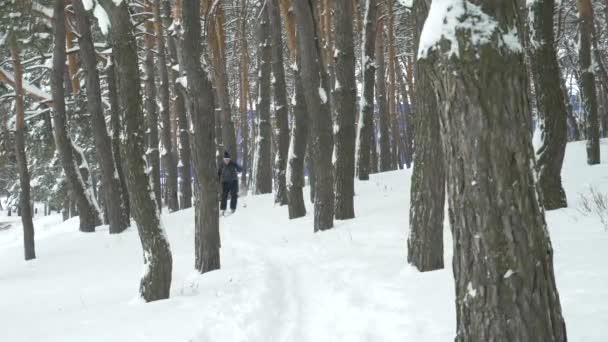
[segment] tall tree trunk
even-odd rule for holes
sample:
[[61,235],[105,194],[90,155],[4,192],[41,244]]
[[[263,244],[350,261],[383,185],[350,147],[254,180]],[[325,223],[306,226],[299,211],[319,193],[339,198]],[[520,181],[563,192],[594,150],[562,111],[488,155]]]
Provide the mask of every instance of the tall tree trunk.
[[362,84],[363,90],[359,107],[360,111],[356,144],[357,162],[356,169],[359,180],[369,180],[370,168],[370,156],[372,147],[373,133],[374,89],[375,59],[374,58],[374,52],[376,32],[376,15],[377,11],[376,0],[365,0],[364,39],[362,50],[363,78]]
[[241,134],[242,140],[241,144],[242,150],[242,159],[241,186],[247,188],[247,173],[249,169],[250,160],[249,155],[249,118],[247,105],[249,97],[249,55],[247,37],[247,0],[242,0],[241,3],[242,10],[240,16],[240,32],[239,39],[241,45],[239,71],[239,107],[241,118]]
[[[432,65],[418,62],[414,66],[416,115],[415,116],[415,147],[414,163],[411,182],[409,222],[409,233],[407,242],[408,256],[407,261],[422,272],[444,268],[443,255],[443,231],[445,192],[445,165],[440,134],[439,117],[439,106],[433,94],[433,86],[430,77]],[[413,13],[414,51],[418,51],[418,47],[422,29],[429,12],[426,1],[414,1]]]
[[76,21],[79,33],[78,38],[82,63],[86,73],[87,109],[91,116],[92,128],[100,167],[103,186],[102,190],[110,233],[120,233],[130,225],[126,202],[123,193],[128,190],[122,189],[112,150],[112,143],[107,130],[101,99],[101,92],[99,74],[97,68],[97,62],[90,27],[90,21],[81,0],[73,0],[72,5],[75,12]]
[[121,120],[121,111],[119,103],[116,76],[114,64],[114,58],[110,56],[110,61],[106,67],[105,71],[108,89],[108,98],[110,105],[110,113],[112,132],[112,139],[111,139],[114,162],[116,168],[118,172],[118,177],[120,182],[120,186],[122,190],[123,202],[127,218],[130,218],[130,200],[126,177],[125,175],[126,165],[123,161],[120,144],[121,140],[120,136],[123,118]]
[[271,46],[271,36],[268,11],[266,5],[259,6],[261,11],[258,20],[258,55],[259,60],[258,83],[258,102],[257,106],[258,116],[258,134],[256,143],[255,164],[255,194],[266,194],[272,192],[272,175],[271,142],[270,107],[271,61],[272,57]]
[[162,125],[161,137],[162,149],[161,155],[163,167],[165,171],[166,202],[169,212],[177,211],[179,209],[177,187],[177,165],[173,148],[171,119],[170,108],[170,96],[168,68],[165,50],[165,42],[162,25],[161,16],[161,8],[160,0],[154,0],[153,6],[154,20],[154,31],[156,38],[156,51],[158,58],[159,82],[160,102],[160,114]]
[[577,0],[577,5],[579,13],[580,23],[579,54],[579,60],[581,73],[580,80],[581,93],[586,120],[587,150],[587,162],[589,165],[600,164],[599,128],[598,109],[596,91],[594,67],[592,63],[591,49],[593,29],[593,8],[590,0]]
[[144,150],[144,118],[141,93],[140,76],[135,38],[133,34],[133,25],[131,20],[127,3],[123,1],[117,6],[113,0],[99,0],[108,15],[111,23],[111,33],[113,38],[112,47],[117,70],[121,108],[124,114],[123,145],[121,151],[127,164],[128,186],[132,207],[132,212],[136,223],[142,246],[145,271],[140,282],[140,294],[146,302],[169,298],[172,273],[172,256],[169,245],[160,220],[158,207],[153,195],[148,176],[145,169]]
[[[527,92],[527,74],[525,69],[523,48],[513,36],[522,20],[517,2],[506,4],[488,0],[458,1],[459,15],[442,22],[442,27],[426,27],[423,29],[442,30],[448,25],[456,30],[450,45],[445,41],[426,41],[426,45],[420,49],[419,62],[432,67],[434,85],[441,110],[441,130],[445,143],[449,178],[448,186],[454,249],[453,266],[456,286],[457,332],[456,341],[567,341],[566,332],[554,276],[552,250],[542,208],[539,203],[533,172],[534,156],[529,129],[530,116]],[[484,34],[483,40],[471,35],[467,25],[481,17],[486,22],[495,25],[493,30]],[[451,53],[450,46],[458,49],[458,55]],[[505,46],[505,39],[510,38],[515,40]]]
[[272,66],[275,112],[275,127],[277,143],[276,156],[274,160],[275,182],[275,203],[282,205],[288,204],[288,198],[286,182],[286,171],[290,139],[289,134],[289,116],[283,57],[283,49],[279,0],[268,0],[267,3],[269,14],[269,19],[271,32],[272,50]]
[[[162,196],[160,174],[159,132],[158,131],[158,117],[156,93],[155,72],[155,65],[154,60],[155,50],[154,25],[151,20],[146,20],[144,24],[145,30],[144,43],[145,47],[144,70],[145,75],[144,79],[145,93],[145,110],[148,127],[146,131],[147,143],[147,149],[146,153],[148,164],[148,168],[156,202],[160,211],[162,208]],[[145,12],[152,13],[152,7],[151,0],[146,0],[145,5]]]
[[395,75],[396,69],[395,67],[396,61],[394,20],[393,5],[393,1],[386,1],[387,14],[388,20],[387,27],[388,49],[388,56],[387,60],[388,64],[387,70],[388,72],[387,95],[388,113],[390,120],[390,128],[392,139],[391,169],[399,169],[403,168],[403,164],[401,161],[401,154],[403,150],[403,140],[401,139],[397,113],[396,108],[396,80]]
[[380,172],[383,172],[391,170],[391,149],[389,128],[390,126],[390,120],[387,105],[385,75],[385,71],[384,32],[384,20],[382,15],[378,21],[377,26],[375,45],[375,55],[376,67],[375,76],[376,80],[375,84],[376,96],[376,100],[378,104],[379,129],[380,163]]
[[378,126],[377,117],[372,122],[373,124],[371,128],[372,133],[371,140],[371,151],[369,171],[371,175],[372,174],[378,173],[379,168],[378,143],[377,138],[378,136],[376,126]]
[[66,29],[64,24],[65,20],[65,5],[64,0],[56,0],[54,7],[54,17],[57,23],[62,23],[54,25],[54,50],[53,55],[52,90],[54,113],[54,123],[56,148],[57,148],[73,199],[77,202],[80,221],[80,231],[85,232],[94,232],[96,225],[101,224],[101,214],[94,197],[84,180],[80,172],[78,163],[73,153],[73,144],[68,132],[68,124],[66,118],[66,113],[64,91],[64,82],[66,58]]
[[334,0],[334,6],[335,30],[336,34],[335,47],[335,70],[336,84],[334,88],[334,98],[337,130],[336,134],[335,159],[335,190],[336,194],[335,211],[335,218],[341,220],[355,218],[353,201],[354,193],[355,144],[356,134],[355,126],[356,98],[355,57],[353,35],[353,0]]
[[409,169],[411,165],[413,158],[413,149],[414,127],[412,111],[413,105],[408,99],[409,95],[411,96],[406,89],[406,84],[404,80],[403,74],[401,70],[397,70],[397,79],[399,83],[400,91],[402,100],[399,105],[402,106],[403,113],[404,129],[404,145],[405,163],[407,168]]
[[181,43],[183,62],[186,73],[190,113],[194,132],[194,138],[191,142],[193,150],[198,152],[193,154],[196,179],[196,187],[195,245],[195,266],[198,271],[203,273],[220,268],[220,251],[219,217],[217,191],[217,180],[215,134],[215,108],[212,85],[207,74],[200,64],[201,52],[201,27],[199,14],[200,0],[184,1],[182,8],[183,32]]
[[304,95],[313,134],[313,154],[315,174],[314,231],[325,230],[333,227],[334,200],[332,163],[333,139],[331,111],[328,94],[328,76],[321,63],[321,49],[319,45],[317,24],[313,15],[314,6],[311,0],[295,0],[293,5],[295,13],[298,33],[297,37],[300,54],[302,83],[304,88]]
[[536,153],[538,157],[537,162],[538,181],[542,194],[541,204],[548,210],[567,207],[566,195],[561,182],[561,172],[567,140],[567,110],[565,100],[560,85],[560,71],[556,56],[553,27],[554,0],[536,0],[528,4],[531,19],[529,23],[530,45],[529,43],[530,58],[535,86],[536,101],[541,122],[542,145]]
[[10,31],[9,38],[12,62],[15,75],[15,110],[16,114],[15,127],[15,152],[19,174],[20,188],[20,203],[19,207],[22,212],[21,219],[23,228],[24,250],[24,254],[25,260],[35,259],[34,227],[32,217],[32,209],[30,203],[30,178],[27,163],[27,158],[25,150],[25,122],[24,118],[25,114],[24,99],[24,93],[22,84],[23,80],[23,73],[17,40],[16,33]]
[[[179,198],[180,210],[192,207],[192,186],[191,163],[191,155],[187,113],[185,105],[185,100],[183,92],[179,89],[176,82],[180,72],[184,69],[179,60],[178,48],[173,30],[168,30],[167,35],[167,45],[171,64],[170,73],[170,83],[173,90],[172,106],[173,116],[177,118],[178,140],[176,147],[178,151],[179,161],[177,166],[179,175]],[[171,3],[169,0],[162,0],[163,12],[162,18],[163,24],[166,28],[173,27],[174,21],[172,18]],[[179,17],[180,9],[176,8],[175,15]],[[175,2],[176,7],[179,5],[179,0]],[[179,71],[174,69],[175,66],[179,66]]]

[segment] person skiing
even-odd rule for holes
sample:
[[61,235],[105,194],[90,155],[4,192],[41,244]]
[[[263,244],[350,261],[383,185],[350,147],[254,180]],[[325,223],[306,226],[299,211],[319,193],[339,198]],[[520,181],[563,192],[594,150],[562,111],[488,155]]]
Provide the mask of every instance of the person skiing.
[[223,162],[218,171],[218,177],[222,187],[222,192],[220,208],[220,212],[223,217],[225,213],[229,193],[231,198],[230,204],[231,214],[236,211],[239,187],[238,184],[238,175],[242,170],[241,166],[231,159],[230,153],[224,152]]

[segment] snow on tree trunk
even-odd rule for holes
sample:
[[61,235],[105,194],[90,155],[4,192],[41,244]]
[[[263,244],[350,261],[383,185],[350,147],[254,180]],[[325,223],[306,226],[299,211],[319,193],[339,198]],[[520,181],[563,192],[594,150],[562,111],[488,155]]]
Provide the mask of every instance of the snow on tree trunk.
[[355,128],[356,94],[355,65],[355,57],[353,35],[353,2],[349,0],[334,0],[335,33],[335,77],[334,98],[337,128],[335,150],[335,191],[336,195],[335,208],[335,218],[341,220],[355,218],[353,201],[354,193],[355,161],[355,146],[356,132]]
[[265,5],[260,5],[260,10],[258,26],[258,56],[259,60],[257,109],[258,113],[258,133],[256,141],[255,166],[255,194],[266,194],[272,192],[272,169],[271,146],[271,134],[270,111],[271,62],[272,58],[271,47],[271,34],[269,24],[269,16]]
[[[529,128],[530,117],[527,93],[527,78],[523,49],[518,38],[519,8],[516,2],[506,4],[489,0],[433,2],[422,33],[418,52],[419,62],[432,66],[434,86],[441,111],[440,120],[448,167],[448,188],[454,249],[453,264],[456,292],[457,326],[455,341],[566,341],[566,331],[553,271],[553,254],[542,208],[539,203],[534,176],[534,155]],[[479,26],[482,30],[470,30]]]
[[391,170],[391,149],[389,128],[390,126],[390,119],[387,106],[385,72],[385,54],[384,50],[385,46],[384,41],[384,16],[380,16],[377,25],[375,44],[375,60],[376,64],[375,77],[375,89],[376,99],[378,106],[379,128],[380,164],[379,172],[383,172]]
[[[54,112],[54,129],[56,146],[68,182],[69,188],[74,200],[77,202],[80,222],[80,231],[85,232],[95,232],[95,226],[101,224],[101,214],[93,194],[88,187],[80,172],[80,166],[83,163],[78,163],[75,155],[73,149],[76,149],[69,135],[66,114],[64,88],[66,61],[66,29],[64,24],[59,25],[54,25],[54,45],[52,79],[51,83],[52,87],[52,91]],[[56,0],[54,8],[54,17],[57,23],[65,23],[65,4],[63,0]]]
[[144,131],[145,127],[141,93],[140,76],[134,31],[127,3],[123,1],[117,6],[113,0],[99,0],[108,15],[111,23],[112,43],[113,54],[116,61],[121,107],[124,114],[123,134],[124,138],[122,149],[123,157],[127,165],[127,178],[133,216],[135,220],[142,245],[144,264],[144,271],[140,284],[140,294],[146,302],[169,298],[172,275],[172,256],[169,244],[160,220],[160,215],[145,168]]
[[283,49],[281,25],[281,16],[279,6],[279,0],[268,0],[266,4],[269,12],[269,17],[272,47],[272,67],[275,115],[274,128],[276,135],[277,147],[275,151],[274,167],[275,181],[275,203],[282,205],[288,204],[288,199],[286,181],[286,170],[288,158],[289,142],[290,144],[288,114],[289,116],[283,57]]
[[[417,62],[414,66],[416,115],[414,116],[415,126],[415,150],[410,192],[409,233],[407,243],[408,252],[407,257],[408,262],[422,272],[440,269],[444,268],[443,253],[443,233],[445,190],[445,165],[439,122],[439,107],[434,95],[432,81],[430,77],[433,66],[423,62]],[[417,50],[420,34],[428,14],[428,8],[425,1],[415,1],[413,12],[414,51]]]
[[239,41],[241,45],[239,65],[239,102],[241,135],[242,161],[241,165],[242,169],[241,176],[241,187],[247,189],[248,185],[248,179],[247,174],[250,168],[250,160],[249,156],[250,152],[249,139],[250,134],[249,127],[248,101],[249,97],[249,55],[247,37],[247,0],[241,0],[240,27]]
[[362,50],[363,80],[362,83],[363,88],[360,105],[359,104],[360,111],[357,136],[356,141],[356,152],[357,156],[356,163],[356,170],[359,180],[369,180],[370,168],[370,157],[373,137],[374,81],[375,67],[374,52],[376,32],[376,15],[377,11],[376,4],[376,0],[365,0],[364,39]]
[[[23,228],[24,252],[24,256],[25,260],[36,259],[34,236],[34,227],[32,217],[32,209],[30,203],[30,177],[27,164],[27,158],[25,150],[25,120],[24,93],[22,84],[23,80],[23,73],[16,34],[15,32],[9,32],[9,39],[10,49],[13,67],[15,74],[15,110],[16,114],[15,127],[15,152],[19,176],[20,190],[20,203],[19,207],[22,211],[21,220]],[[10,205],[8,215],[11,216]]]
[[555,5],[554,0],[535,0],[528,3],[529,17],[534,19],[529,21],[529,49],[531,66],[534,79],[536,99],[542,135],[542,145],[537,152],[537,163],[538,181],[542,194],[541,204],[548,210],[562,208],[567,206],[566,195],[561,183],[561,172],[567,140],[567,111],[565,99],[560,84],[560,71],[556,56],[553,19]]
[[181,12],[183,23],[183,31],[180,43],[182,52],[184,68],[186,72],[189,109],[194,133],[191,142],[194,153],[193,157],[196,179],[195,226],[195,266],[198,271],[203,273],[220,268],[220,249],[219,218],[217,190],[217,172],[215,155],[216,151],[215,140],[215,108],[212,85],[207,74],[200,63],[201,53],[201,26],[198,11],[200,7],[200,0],[182,2]]
[[81,0],[74,0],[72,4],[74,8],[79,35],[78,40],[83,68],[86,72],[87,109],[90,114],[96,150],[101,170],[102,184],[102,191],[105,204],[105,212],[109,226],[109,233],[119,233],[125,230],[130,224],[124,194],[128,190],[122,189],[112,150],[112,143],[107,130],[101,99],[101,92],[99,74],[97,67],[97,61],[90,28],[90,21]]
[[598,109],[596,92],[594,64],[592,62],[591,47],[594,21],[593,8],[590,0],[577,0],[577,5],[579,13],[580,23],[579,53],[580,75],[580,84],[581,94],[585,116],[587,141],[587,162],[589,165],[600,164],[599,128]]
[[334,190],[332,166],[333,131],[330,105],[328,99],[328,76],[321,63],[321,50],[318,44],[318,32],[313,15],[313,4],[308,0],[295,0],[293,6],[296,17],[298,33],[297,37],[300,55],[301,67],[301,74],[305,100],[309,115],[313,142],[313,165],[315,172],[314,223],[314,231],[325,230],[333,227],[334,200]]

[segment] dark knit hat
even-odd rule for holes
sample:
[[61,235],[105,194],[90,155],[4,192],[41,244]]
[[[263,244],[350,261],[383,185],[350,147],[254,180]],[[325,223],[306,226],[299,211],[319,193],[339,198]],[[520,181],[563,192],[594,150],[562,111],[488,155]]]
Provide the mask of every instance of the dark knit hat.
[[229,153],[226,151],[225,150],[223,158],[225,159],[229,159],[231,158]]

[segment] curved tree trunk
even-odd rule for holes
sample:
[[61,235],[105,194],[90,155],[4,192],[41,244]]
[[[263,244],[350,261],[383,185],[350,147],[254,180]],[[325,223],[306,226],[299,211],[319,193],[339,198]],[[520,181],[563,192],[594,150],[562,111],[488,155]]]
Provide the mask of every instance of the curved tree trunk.
[[593,68],[591,50],[593,27],[593,8],[590,0],[577,0],[580,21],[579,60],[581,73],[580,80],[581,93],[586,120],[587,150],[587,162],[589,165],[600,164],[599,128],[598,109],[595,80],[595,74]]
[[[16,114],[15,127],[15,152],[19,176],[21,194],[20,195],[20,210],[22,211],[21,220],[23,228],[24,250],[24,256],[25,260],[36,259],[34,236],[34,227],[32,217],[32,210],[30,202],[30,177],[27,164],[27,158],[25,150],[25,122],[24,118],[25,114],[24,99],[22,81],[23,83],[23,73],[17,40],[16,33],[10,31],[9,38],[12,62],[15,75],[15,110]],[[11,216],[10,206],[8,216]]]
[[[60,156],[63,167],[73,199],[77,202],[80,222],[80,231],[85,232],[94,232],[96,225],[101,224],[101,214],[94,197],[84,180],[80,172],[78,163],[73,153],[73,144],[68,132],[68,127],[66,116],[64,89],[66,57],[66,29],[64,24],[58,24],[54,26],[54,42],[52,83],[52,90],[54,113],[54,126],[56,147]],[[54,7],[54,17],[57,23],[65,23],[65,4],[63,0],[56,0]]]
[[260,9],[258,28],[258,56],[259,60],[258,83],[258,102],[257,106],[258,116],[258,134],[256,143],[255,164],[255,194],[266,194],[272,192],[272,175],[271,142],[270,107],[271,63],[272,56],[271,49],[271,36],[269,24],[269,15],[265,4]]
[[163,168],[165,172],[165,177],[166,196],[165,201],[170,213],[179,210],[177,187],[177,165],[173,148],[171,119],[170,108],[170,96],[168,68],[165,50],[165,41],[162,28],[160,0],[154,0],[153,6],[154,20],[154,31],[156,38],[156,52],[158,60],[157,66],[159,71],[160,115],[162,126],[161,135],[162,151],[161,155]]
[[373,137],[373,123],[374,83],[375,65],[374,52],[376,32],[376,15],[377,11],[376,4],[376,0],[365,0],[365,11],[364,42],[362,52],[363,76],[363,92],[359,106],[360,111],[356,144],[357,161],[356,170],[359,180],[369,180],[370,168],[370,154],[373,147],[372,143]]
[[[441,23],[457,29],[452,43],[426,41],[431,50],[423,49],[419,55],[419,61],[432,67],[434,84],[440,102],[442,135],[445,141],[449,180],[448,185],[454,248],[453,264],[456,287],[457,331],[456,341],[566,341],[566,331],[553,271],[553,255],[543,211],[538,199],[533,170],[534,159],[529,126],[530,117],[523,49],[516,41],[505,46],[505,39],[517,31],[521,19],[518,4],[514,2],[508,5],[490,0],[469,0],[465,8],[463,0],[456,0],[453,5],[461,7],[460,15]],[[480,18],[497,26],[480,42],[479,37],[472,37],[466,27]],[[458,55],[450,53],[450,46],[458,48]],[[439,5],[435,10],[445,13]],[[452,26],[455,19],[459,24]]]
[[81,0],[75,0],[71,3],[74,9],[79,33],[78,38],[82,63],[86,73],[87,109],[90,114],[97,154],[99,161],[103,186],[102,190],[110,233],[119,233],[125,230],[129,225],[129,216],[127,210],[126,200],[123,194],[128,190],[122,188],[118,175],[118,171],[112,151],[112,143],[107,130],[101,99],[101,89],[96,57],[90,27],[90,21]]
[[528,4],[531,19],[529,28],[530,38],[530,58],[535,85],[536,102],[538,107],[538,114],[541,119],[542,145],[536,153],[538,158],[537,163],[538,181],[542,194],[542,203],[545,209],[549,210],[567,207],[566,195],[561,182],[561,172],[567,140],[567,111],[566,104],[561,87],[561,77],[554,44],[553,19],[555,0],[536,0]]
[[353,34],[353,0],[334,0],[334,11],[336,36],[335,43],[335,69],[336,85],[334,89],[334,98],[337,126],[335,152],[335,190],[336,194],[335,211],[335,218],[341,220],[355,218],[353,199],[354,195],[355,157],[355,146],[356,132],[355,127],[356,95],[355,60]]
[[160,220],[158,207],[154,198],[147,173],[145,169],[144,150],[144,117],[142,107],[140,77],[136,47],[136,43],[127,3],[123,1],[118,6],[111,0],[99,0],[111,20],[111,32],[113,39],[113,54],[116,61],[121,107],[124,114],[123,134],[124,138],[122,149],[123,157],[127,164],[127,176],[133,216],[136,222],[142,246],[145,271],[140,282],[140,294],[146,302],[169,298],[172,274],[172,254]]
[[[433,86],[430,77],[433,66],[429,64],[417,62],[414,66],[416,114],[414,118],[415,124],[415,151],[410,194],[409,231],[407,243],[408,254],[407,261],[422,272],[444,268],[443,253],[443,233],[445,190],[445,168],[439,122],[439,107],[433,93]],[[422,29],[429,12],[426,2],[418,0],[414,2],[413,14],[414,30],[414,51],[418,51],[419,40]]]
[[311,132],[313,132],[313,166],[315,170],[314,231],[325,230],[333,227],[334,200],[332,162],[333,140],[331,110],[329,102],[329,95],[328,76],[321,63],[321,50],[318,44],[318,32],[313,13],[314,6],[311,0],[295,0],[293,6],[296,18],[298,34],[297,38],[300,53],[301,73],[304,95],[311,125]]
[[281,25],[281,18],[279,6],[279,0],[268,0],[267,2],[271,32],[272,50],[272,66],[275,112],[275,128],[277,143],[277,147],[275,151],[274,167],[275,181],[275,203],[282,205],[288,204],[288,199],[286,181],[286,171],[290,139],[289,135],[288,108],[287,96],[283,58],[283,49]]
[[197,151],[193,155],[196,179],[195,252],[195,266],[198,271],[203,273],[220,268],[220,248],[219,219],[217,187],[217,179],[215,135],[215,109],[212,85],[200,62],[201,54],[201,27],[199,15],[200,0],[185,1],[182,5],[183,34],[181,38],[181,45],[184,68],[186,72],[189,108],[194,132],[194,139],[191,140],[192,150]]

